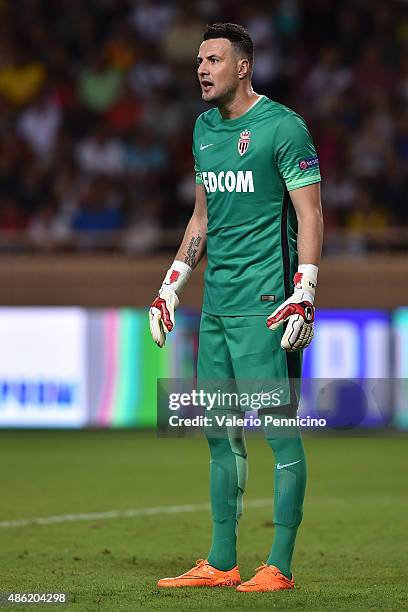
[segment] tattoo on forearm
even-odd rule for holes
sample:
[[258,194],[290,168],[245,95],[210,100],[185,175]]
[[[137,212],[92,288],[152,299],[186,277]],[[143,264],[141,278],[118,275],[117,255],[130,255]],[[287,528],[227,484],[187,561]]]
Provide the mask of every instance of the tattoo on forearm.
[[193,268],[196,262],[196,257],[199,246],[203,236],[198,235],[192,237],[189,244],[187,251],[184,257],[184,262],[192,268]]

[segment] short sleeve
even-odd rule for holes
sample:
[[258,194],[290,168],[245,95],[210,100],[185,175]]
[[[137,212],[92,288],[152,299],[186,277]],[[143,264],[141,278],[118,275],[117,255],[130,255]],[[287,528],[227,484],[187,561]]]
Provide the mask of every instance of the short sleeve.
[[286,116],[280,123],[277,129],[275,145],[276,155],[276,159],[279,171],[286,185],[288,191],[312,184],[321,181],[319,162],[314,144],[308,129],[303,119],[294,113]]
[[199,169],[199,164],[196,153],[195,152],[195,143],[197,135],[199,128],[198,126],[200,117],[198,117],[195,123],[193,133],[193,137],[192,150],[194,162],[195,178],[196,185],[197,184],[203,184],[203,182],[200,167]]
[[203,184],[203,182],[200,169],[199,169],[197,160],[196,156],[194,152],[194,146],[193,149],[194,166],[195,174],[195,180],[196,184]]

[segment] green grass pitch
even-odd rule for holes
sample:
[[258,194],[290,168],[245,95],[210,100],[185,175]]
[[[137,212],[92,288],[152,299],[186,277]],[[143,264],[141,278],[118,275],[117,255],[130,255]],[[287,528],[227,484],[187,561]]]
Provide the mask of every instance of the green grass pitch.
[[[232,589],[192,589],[158,590],[155,585],[159,577],[181,573],[209,551],[210,517],[206,510],[182,513],[158,513],[144,516],[76,521],[55,524],[0,528],[0,592],[69,592],[72,599],[67,606],[11,606],[15,610],[66,609],[82,611],[181,610],[384,610],[408,609],[407,600],[407,437],[400,435],[364,437],[308,437],[304,440],[309,463],[309,478],[304,520],[299,535],[294,561],[295,591],[266,594],[241,594]],[[200,439],[159,439],[153,434],[133,432],[27,432],[1,431],[0,436],[1,496],[0,521],[138,508],[207,503],[208,455],[205,441]],[[239,558],[242,578],[247,579],[266,557],[273,534],[272,508],[248,506],[240,523]],[[249,469],[247,500],[272,499],[273,483],[272,454],[261,437],[248,439]]]

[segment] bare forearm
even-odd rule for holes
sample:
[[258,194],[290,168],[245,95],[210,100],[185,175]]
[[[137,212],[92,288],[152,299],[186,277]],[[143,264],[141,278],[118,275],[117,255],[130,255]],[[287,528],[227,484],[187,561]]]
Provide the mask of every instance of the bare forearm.
[[298,238],[297,242],[298,250],[299,265],[306,264],[312,264],[319,266],[322,248],[323,238],[323,218],[320,194],[320,184],[317,183],[291,191],[290,196],[294,205],[296,212],[298,224]]
[[177,253],[175,259],[185,263],[194,269],[202,257],[205,251],[206,243],[207,222],[206,218],[193,215],[186,229],[183,240]]
[[167,272],[157,297],[153,302],[149,312],[151,335],[156,344],[161,348],[165,345],[167,332],[171,332],[175,324],[174,311],[178,307],[180,294],[194,269],[203,255],[206,243],[207,225],[207,210],[205,193],[203,184],[197,182],[194,211],[186,229],[183,240],[172,264]]
[[299,264],[312,264],[319,266],[321,255],[323,239],[323,219],[321,210],[317,209],[310,212],[306,216],[299,215],[298,220],[298,254]]

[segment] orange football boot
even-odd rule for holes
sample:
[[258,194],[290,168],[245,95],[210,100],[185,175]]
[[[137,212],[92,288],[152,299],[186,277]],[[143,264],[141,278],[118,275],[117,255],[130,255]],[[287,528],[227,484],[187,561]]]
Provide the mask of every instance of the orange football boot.
[[239,571],[237,566],[227,571],[221,571],[210,565],[207,560],[199,559],[196,563],[195,567],[183,574],[176,577],[164,578],[158,581],[157,587],[219,587],[235,587],[241,583]]
[[292,574],[292,579],[288,579],[284,574],[282,574],[278,568],[272,565],[263,564],[258,568],[256,569],[256,573],[254,577],[238,586],[236,590],[242,592],[264,592],[289,589],[294,589],[294,578]]

